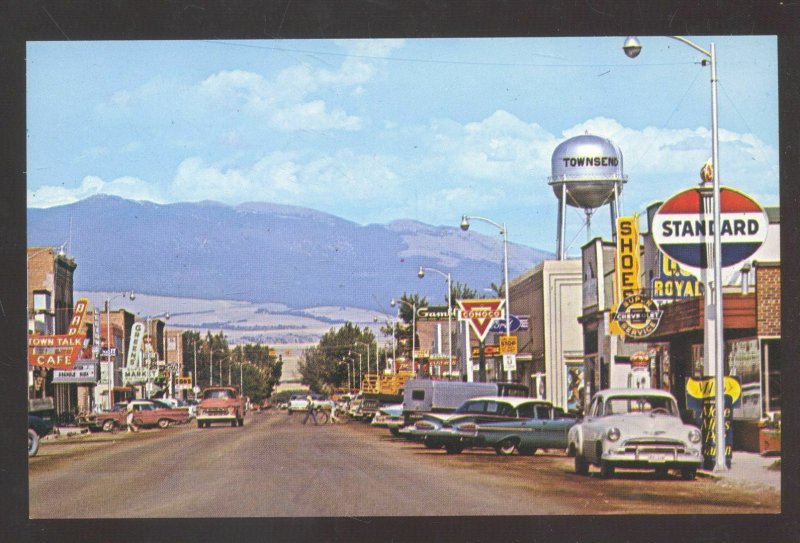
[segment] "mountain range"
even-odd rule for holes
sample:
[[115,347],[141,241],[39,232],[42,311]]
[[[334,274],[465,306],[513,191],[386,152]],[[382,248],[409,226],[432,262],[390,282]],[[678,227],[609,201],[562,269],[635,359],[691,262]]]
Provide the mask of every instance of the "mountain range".
[[[27,211],[27,240],[29,246],[60,246],[66,242],[66,253],[76,260],[75,290],[118,292],[131,289],[152,295],[283,304],[292,308],[340,306],[389,311],[389,301],[406,292],[423,294],[432,305],[446,303],[446,284],[440,274],[428,273],[422,281],[416,276],[420,265],[451,273],[453,283],[460,282],[482,293],[492,283],[502,283],[502,237],[462,231],[456,226],[433,226],[411,220],[400,220],[385,224],[360,225],[333,215],[306,208],[266,203],[248,203],[232,206],[210,201],[194,203],[157,204],[105,195],[97,195],[71,204]],[[509,242],[509,272],[511,279],[552,254]]]

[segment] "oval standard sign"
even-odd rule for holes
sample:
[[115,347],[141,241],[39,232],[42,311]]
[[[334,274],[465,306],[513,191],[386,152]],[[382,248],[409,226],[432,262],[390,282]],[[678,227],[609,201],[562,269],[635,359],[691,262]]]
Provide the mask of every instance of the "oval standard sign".
[[[702,269],[708,268],[708,256],[713,243],[714,225],[711,210],[706,214],[703,209],[703,189],[693,188],[676,194],[664,203],[654,215],[652,227],[654,241],[662,252],[674,260],[685,266]],[[746,194],[727,187],[720,187],[720,213],[721,225],[720,236],[722,257],[721,267],[731,267],[744,260],[756,252],[766,239],[769,222],[765,212],[758,203]]]

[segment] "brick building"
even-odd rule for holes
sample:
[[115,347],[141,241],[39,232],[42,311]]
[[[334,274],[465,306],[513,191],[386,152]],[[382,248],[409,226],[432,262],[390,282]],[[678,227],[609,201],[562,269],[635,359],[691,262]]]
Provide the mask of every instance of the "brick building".
[[[46,335],[67,333],[73,313],[73,278],[77,264],[61,250],[41,246],[27,248],[27,288],[28,332]],[[38,397],[47,396],[53,398],[56,414],[62,418],[78,411],[78,387],[73,384],[65,384],[53,383],[53,370],[29,370],[30,395]]]

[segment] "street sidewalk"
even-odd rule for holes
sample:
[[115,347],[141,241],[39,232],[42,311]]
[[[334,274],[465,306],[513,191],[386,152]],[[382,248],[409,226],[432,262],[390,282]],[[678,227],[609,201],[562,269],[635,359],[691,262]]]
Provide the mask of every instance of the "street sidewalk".
[[714,478],[725,483],[744,485],[754,487],[767,487],[780,492],[781,488],[781,469],[767,469],[779,460],[781,456],[763,456],[757,453],[740,451],[733,451],[730,469],[722,472],[699,470],[697,475]]

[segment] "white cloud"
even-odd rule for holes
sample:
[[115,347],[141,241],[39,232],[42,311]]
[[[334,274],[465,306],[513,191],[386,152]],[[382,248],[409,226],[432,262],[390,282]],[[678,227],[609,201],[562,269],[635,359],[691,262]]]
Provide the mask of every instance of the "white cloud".
[[159,203],[163,202],[161,188],[137,178],[126,176],[107,182],[96,176],[86,176],[78,187],[70,188],[63,186],[45,186],[27,191],[28,208],[45,208],[73,203],[97,194],[105,194],[114,195],[133,200],[145,200]]
[[274,127],[288,131],[300,129],[311,130],[320,130],[339,129],[351,131],[361,129],[362,121],[359,117],[349,116],[342,110],[327,111],[325,102],[321,100],[315,100],[310,102],[292,105],[278,110],[273,113],[270,120]]

